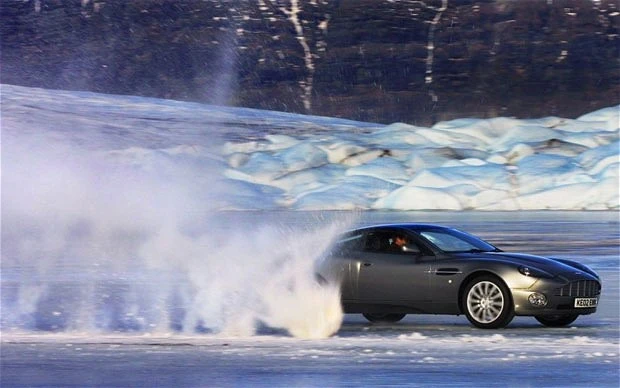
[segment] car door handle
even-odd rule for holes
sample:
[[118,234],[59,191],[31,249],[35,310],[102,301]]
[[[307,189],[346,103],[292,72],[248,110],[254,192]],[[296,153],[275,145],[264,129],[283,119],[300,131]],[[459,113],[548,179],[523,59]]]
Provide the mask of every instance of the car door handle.
[[458,268],[439,268],[434,271],[435,274],[439,276],[447,276],[454,275],[462,273]]
[[365,267],[368,267],[372,265],[372,263],[365,262],[364,264],[363,262],[363,266]]

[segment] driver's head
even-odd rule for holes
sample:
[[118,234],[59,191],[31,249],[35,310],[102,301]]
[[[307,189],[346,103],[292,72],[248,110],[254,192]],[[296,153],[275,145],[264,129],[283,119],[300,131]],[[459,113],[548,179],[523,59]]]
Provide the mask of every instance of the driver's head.
[[401,235],[396,235],[394,239],[394,244],[400,246],[405,246],[407,242],[405,236]]

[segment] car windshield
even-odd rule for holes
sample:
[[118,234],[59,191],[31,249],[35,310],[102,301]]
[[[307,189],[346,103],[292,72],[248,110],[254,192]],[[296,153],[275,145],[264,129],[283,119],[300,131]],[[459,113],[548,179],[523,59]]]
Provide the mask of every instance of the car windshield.
[[420,231],[419,234],[444,252],[493,252],[500,251],[496,247],[476,237],[460,231],[452,229],[435,229],[431,230]]

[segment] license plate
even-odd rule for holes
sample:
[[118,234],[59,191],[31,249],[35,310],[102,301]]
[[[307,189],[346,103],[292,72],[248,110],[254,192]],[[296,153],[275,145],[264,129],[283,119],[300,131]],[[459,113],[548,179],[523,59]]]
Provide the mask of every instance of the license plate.
[[577,308],[586,308],[593,307],[597,306],[597,298],[575,298],[574,303],[574,307]]

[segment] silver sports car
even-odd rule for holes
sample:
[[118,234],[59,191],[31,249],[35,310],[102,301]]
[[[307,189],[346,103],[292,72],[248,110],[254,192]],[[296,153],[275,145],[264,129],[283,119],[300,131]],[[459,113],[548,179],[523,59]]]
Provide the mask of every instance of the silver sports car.
[[500,328],[508,325],[515,315],[535,317],[542,324],[555,327],[569,325],[580,315],[591,314],[596,311],[601,291],[601,280],[593,270],[582,264],[568,260],[505,252],[474,236],[452,228],[423,224],[388,224],[355,229],[344,234],[331,249],[326,259],[320,265],[319,274],[323,279],[340,282],[343,308],[346,313],[361,313],[369,320],[375,322],[397,322],[409,313],[465,315],[474,326],[481,328]]

